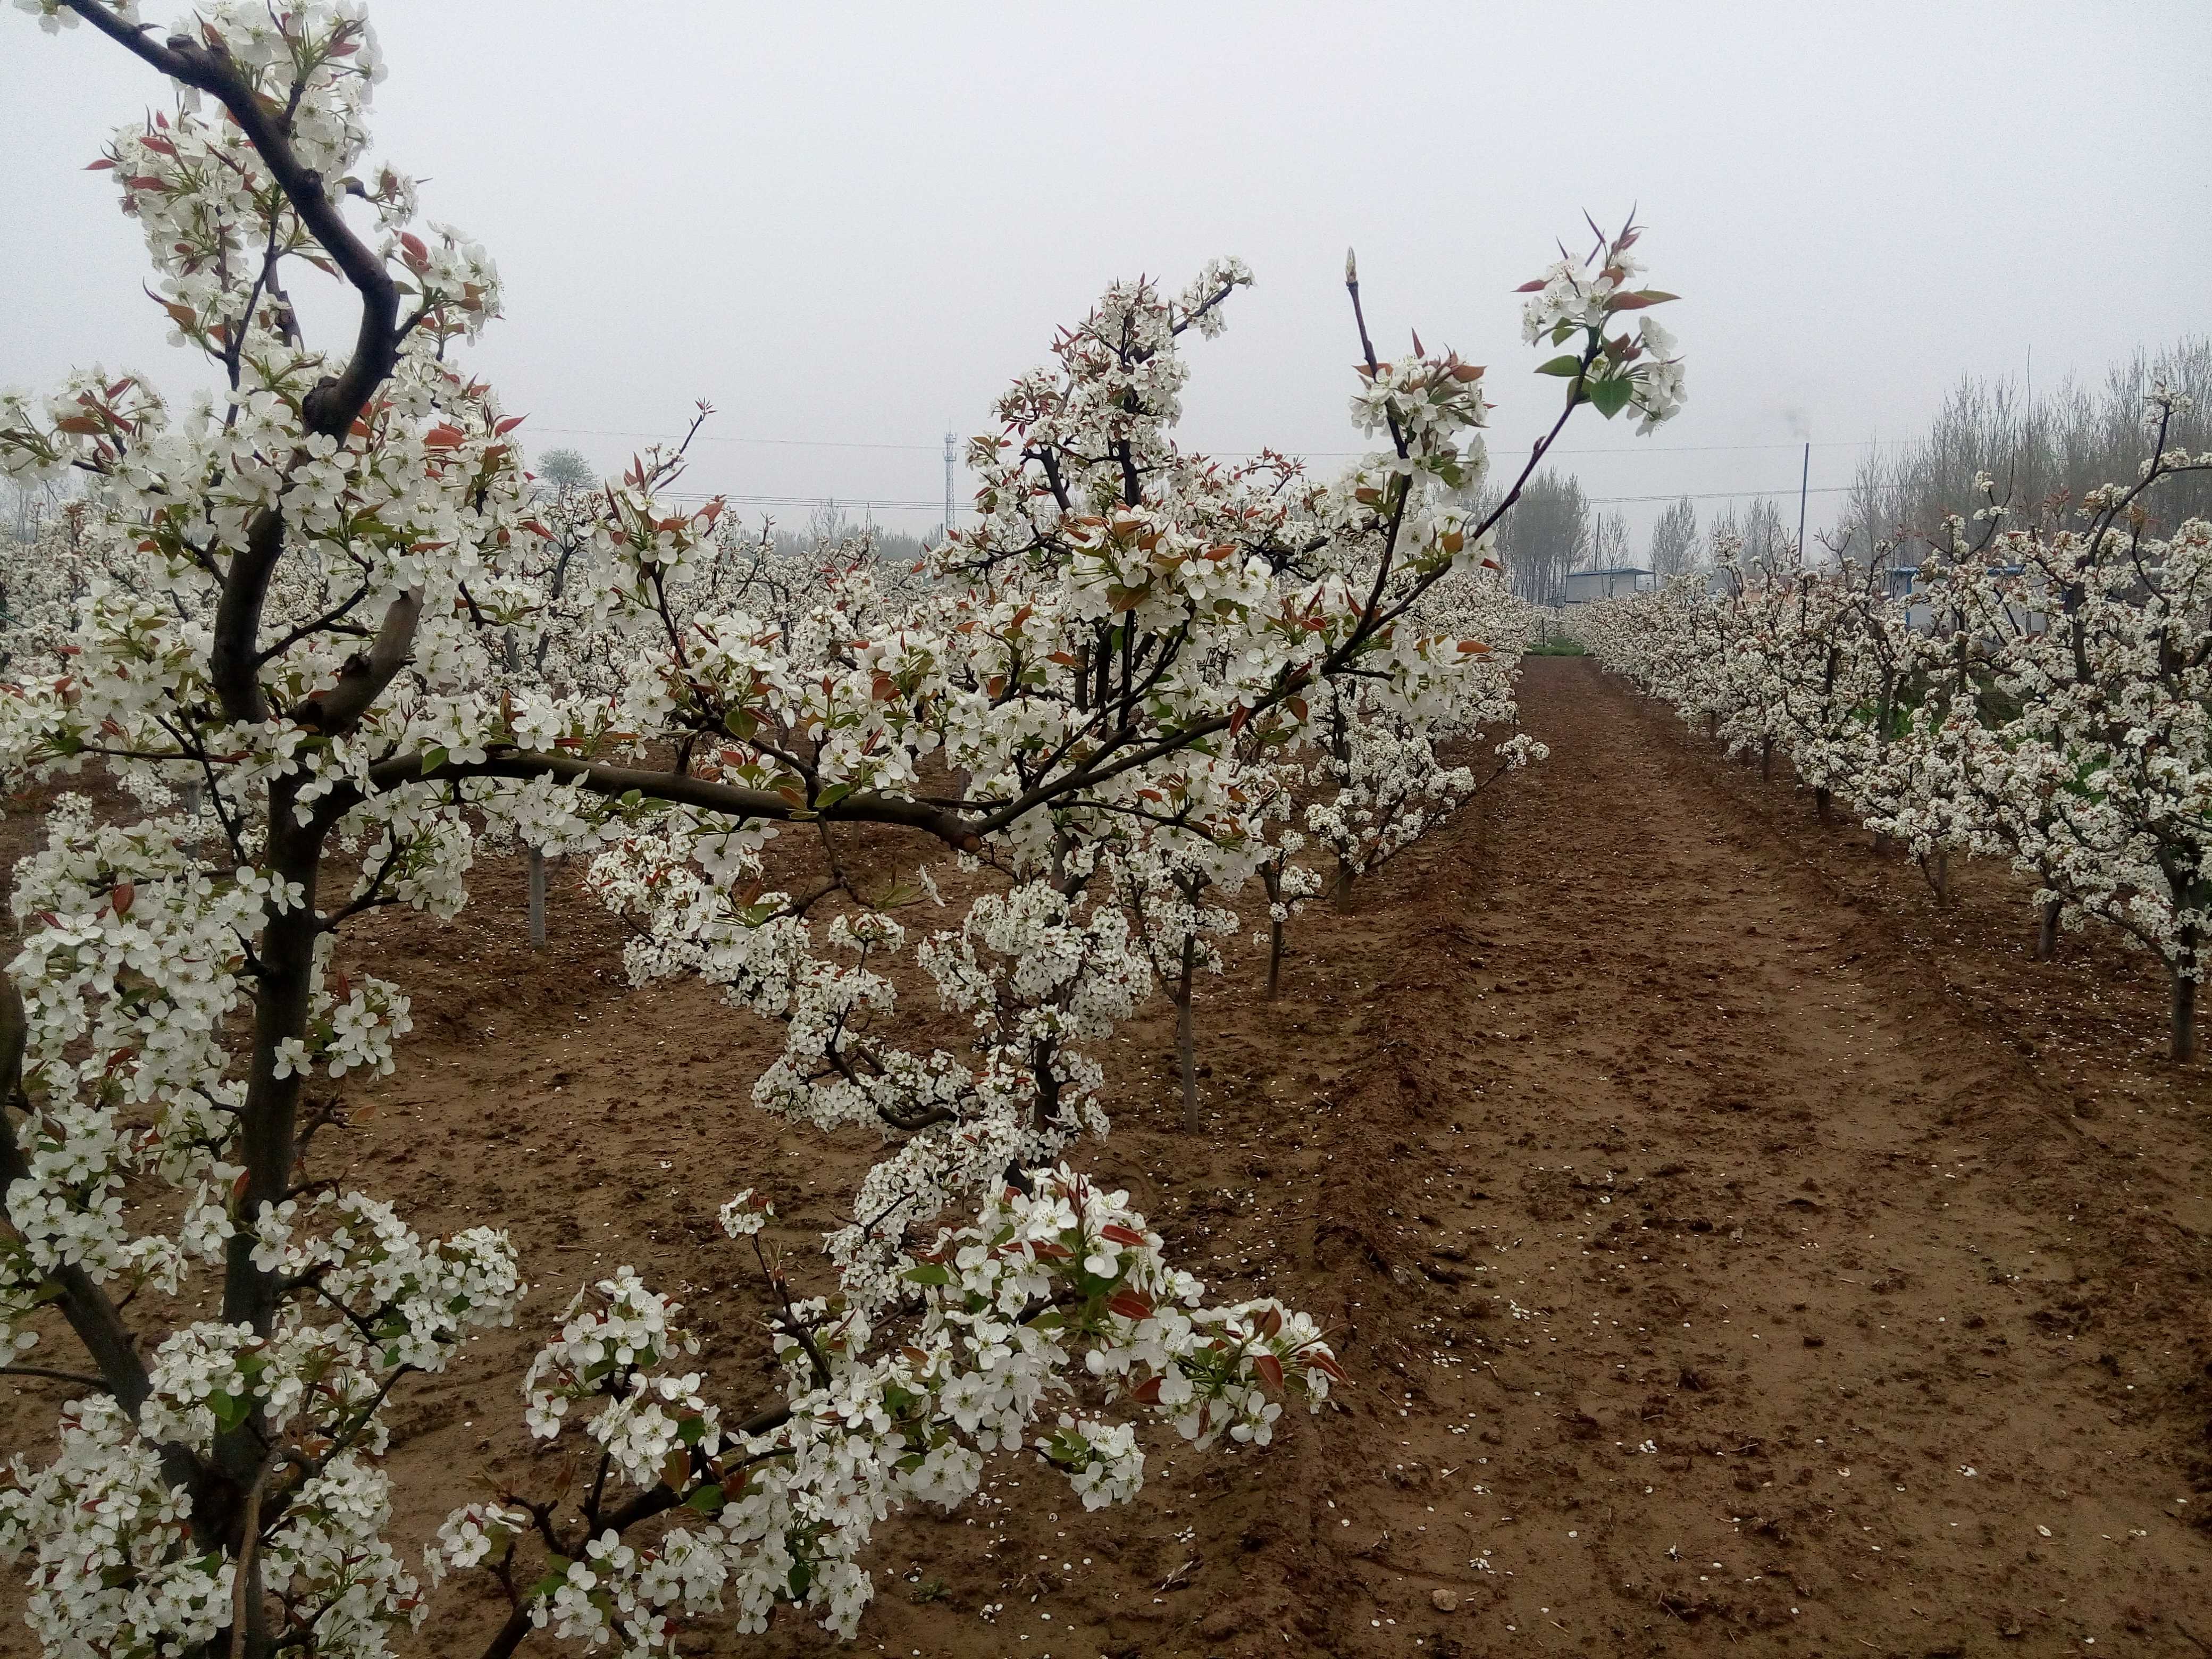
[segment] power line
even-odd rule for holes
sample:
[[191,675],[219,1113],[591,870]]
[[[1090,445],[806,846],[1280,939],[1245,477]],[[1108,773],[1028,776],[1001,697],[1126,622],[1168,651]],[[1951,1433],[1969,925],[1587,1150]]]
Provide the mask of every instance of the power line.
[[[720,498],[733,506],[763,506],[805,507],[834,507],[871,511],[945,513],[945,505],[934,500],[763,495],[722,493]],[[1768,496],[1781,497],[1790,493],[1786,486],[1767,489],[1699,492],[1674,492],[1585,497],[1593,505],[1663,503],[1685,499],[1694,501],[1756,499]],[[661,499],[684,501],[703,501],[715,498],[712,491],[661,491]],[[1812,488],[1805,494],[1850,493],[1853,486]]]
[[942,514],[944,504],[936,501],[838,496],[813,496],[739,494],[735,492],[659,491],[657,498],[678,501],[705,501],[718,497],[732,505],[794,507],[832,507],[873,511],[924,511]]
[[[1644,495],[1585,497],[1593,504],[1617,504],[1667,502],[1686,499],[1691,501],[1752,499],[1771,496],[1780,497],[1788,495],[1787,486],[1778,489],[1706,492],[1684,492]],[[1823,494],[1850,493],[1856,486],[1836,486],[1813,489],[1801,492],[1804,494]]]
[[[693,441],[755,446],[936,453],[938,445],[760,437],[700,433]],[[1782,443],[1680,445],[1638,444],[1631,447],[1558,447],[1547,452],[1552,455],[1628,456],[1658,453],[1726,453],[1786,450],[1796,452],[1804,447],[1801,441]],[[618,428],[579,428],[541,425],[537,432],[560,436],[608,436],[668,442],[679,441],[683,434]],[[1911,445],[1917,439],[1827,441],[1813,443],[1812,447],[1828,449],[1863,449]],[[1318,459],[1350,459],[1376,452],[1303,450],[1300,455]],[[1263,453],[1258,449],[1202,451],[1227,459],[1248,459]]]
[[[895,443],[734,436],[700,433],[693,441],[779,447],[867,450],[933,452],[934,446]],[[620,437],[667,442],[679,441],[684,434],[626,429],[581,428],[542,426],[535,429],[541,433],[564,436],[582,435]]]

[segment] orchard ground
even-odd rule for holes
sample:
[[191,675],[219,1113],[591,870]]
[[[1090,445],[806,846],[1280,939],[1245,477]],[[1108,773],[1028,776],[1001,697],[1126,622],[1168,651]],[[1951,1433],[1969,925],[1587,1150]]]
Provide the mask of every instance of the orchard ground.
[[[1356,1385],[1265,1449],[1191,1454],[1158,1440],[1135,1505],[1089,1515],[1032,1455],[998,1458],[979,1504],[887,1523],[872,1556],[879,1590],[853,1651],[949,1656],[1751,1653],[2212,1653],[2212,1068],[2165,1062],[2161,977],[2100,934],[2068,935],[2057,964],[2036,964],[2024,890],[2000,867],[1968,870],[1938,909],[1916,870],[1814,818],[1810,798],[1732,764],[1585,659],[1541,656],[1525,665],[1524,718],[1553,752],[1360,887],[1349,910],[1317,908],[1295,921],[1282,1000],[1266,1004],[1249,938],[1199,1004],[1207,1139],[1177,1133],[1172,1014],[1163,998],[1109,1057],[1115,1133],[1080,1161],[1132,1197],[1218,1296],[1275,1292],[1329,1323]],[[714,1395],[741,1411],[768,1395],[749,1257],[714,1225],[718,1204],[747,1185],[775,1199],[799,1277],[874,1147],[786,1128],[748,1103],[775,1035],[703,988],[624,988],[618,931],[556,866],[550,949],[527,950],[520,868],[487,870],[459,930],[386,916],[361,941],[416,1000],[397,1077],[347,1092],[365,1117],[317,1158],[434,1231],[491,1220],[513,1230],[533,1288],[519,1322],[403,1395],[391,1459],[410,1546],[489,1482],[548,1489],[556,1467],[523,1431],[515,1379],[579,1282],[623,1261],[689,1304]],[[415,1652],[467,1656],[496,1616],[467,1583],[448,1586]],[[763,1639],[698,1631],[683,1653],[817,1655],[842,1645],[793,1618]],[[42,1456],[57,1388],[0,1387],[0,1439]],[[0,1653],[25,1642],[14,1584],[0,1591]],[[913,851],[886,834],[865,855],[885,879]]]

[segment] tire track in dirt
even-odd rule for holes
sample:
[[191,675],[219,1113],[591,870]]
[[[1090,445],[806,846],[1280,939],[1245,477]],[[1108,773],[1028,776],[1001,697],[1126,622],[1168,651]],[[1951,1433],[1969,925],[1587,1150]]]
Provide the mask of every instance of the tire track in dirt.
[[[1552,759],[1394,875],[1432,918],[1384,1000],[1411,1051],[1361,1097],[1369,1121],[1417,1121],[1427,1165],[1408,1194],[1401,1157],[1367,1195],[1371,1214],[1408,1206],[1379,1248],[1404,1284],[1427,1352],[1407,1370],[1404,1427],[1382,1484],[1332,1516],[1368,1592],[1334,1638],[1345,1650],[1482,1651],[1506,1640],[1588,1652],[1747,1638],[1774,1651],[1978,1652],[2016,1635],[2028,1651],[2074,1651],[2083,1637],[2139,1650],[2196,1651],[2186,1609],[2206,1596],[2209,1551],[2166,1400],[2201,1362],[2168,1325],[2103,1307],[2113,1242],[2047,1201],[2143,1171],[2081,1136],[2002,1031],[1921,982],[1924,969],[1805,872],[1790,841],[1739,810],[1666,735],[1665,717],[1574,659],[1532,659],[1522,707]],[[2183,1228],[2176,1272],[2202,1271],[2202,1243]],[[1435,1589],[1459,1598],[1448,1615],[1426,1605]]]

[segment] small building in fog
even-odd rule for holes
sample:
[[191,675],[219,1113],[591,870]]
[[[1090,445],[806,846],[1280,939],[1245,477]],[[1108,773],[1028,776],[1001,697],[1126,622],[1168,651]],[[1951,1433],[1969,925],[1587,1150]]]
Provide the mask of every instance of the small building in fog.
[[1569,605],[1656,589],[1657,584],[1652,571],[1635,567],[1614,567],[1570,571],[1565,578],[1564,604]]

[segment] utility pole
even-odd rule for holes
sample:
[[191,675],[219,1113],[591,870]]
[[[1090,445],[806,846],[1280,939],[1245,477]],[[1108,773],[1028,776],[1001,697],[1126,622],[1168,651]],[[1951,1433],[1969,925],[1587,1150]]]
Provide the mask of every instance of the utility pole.
[[1808,440],[1804,446],[1802,467],[1801,472],[1801,508],[1798,544],[1801,568],[1805,568],[1806,561],[1804,544],[1806,524],[1806,509],[1809,477],[1809,455],[1810,445]]
[[954,520],[954,471],[956,458],[957,434],[948,428],[944,438],[945,495],[943,537],[948,544],[952,533]]

